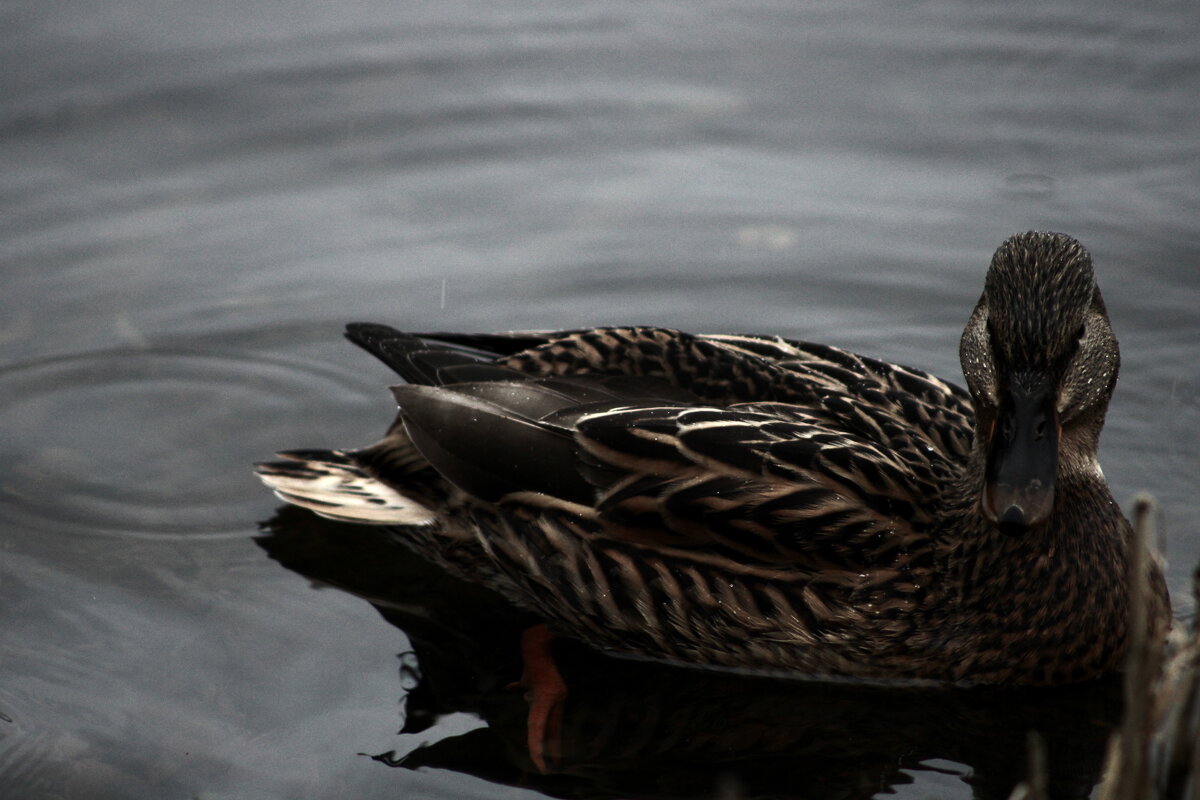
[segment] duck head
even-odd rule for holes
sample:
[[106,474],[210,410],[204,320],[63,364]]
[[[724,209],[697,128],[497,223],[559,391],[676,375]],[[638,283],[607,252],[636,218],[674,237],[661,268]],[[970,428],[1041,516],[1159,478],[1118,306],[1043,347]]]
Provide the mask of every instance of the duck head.
[[982,456],[984,479],[979,508],[987,519],[1005,533],[1018,534],[1045,522],[1053,512],[1058,484],[1077,475],[1100,476],[1095,449],[1119,368],[1119,352],[1094,275],[1090,254],[1072,237],[1056,233],[1030,232],[1009,237],[995,253],[986,277],[983,293],[969,320],[960,343],[960,361],[974,404],[976,419],[976,454]]

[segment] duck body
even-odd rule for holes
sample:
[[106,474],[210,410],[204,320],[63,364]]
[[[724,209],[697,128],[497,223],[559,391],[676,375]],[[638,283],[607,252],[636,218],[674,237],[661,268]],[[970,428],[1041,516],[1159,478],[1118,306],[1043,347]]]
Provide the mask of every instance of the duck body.
[[[334,518],[391,526],[408,546],[457,575],[488,585],[547,620],[555,630],[612,653],[704,666],[812,675],[966,683],[1046,685],[1086,680],[1118,669],[1125,651],[1130,530],[1095,463],[1095,448],[1117,369],[1116,349],[1086,252],[1069,236],[1033,233],[1011,238],[998,252],[960,348],[970,392],[928,374],[821,345],[768,336],[697,335],[651,326],[494,335],[406,334],[381,325],[351,324],[346,335],[397,371],[408,382],[393,388],[400,414],[380,443],[355,451],[293,451],[257,469],[281,498]],[[1155,565],[1156,617],[1164,626],[1169,614],[1161,571]]]

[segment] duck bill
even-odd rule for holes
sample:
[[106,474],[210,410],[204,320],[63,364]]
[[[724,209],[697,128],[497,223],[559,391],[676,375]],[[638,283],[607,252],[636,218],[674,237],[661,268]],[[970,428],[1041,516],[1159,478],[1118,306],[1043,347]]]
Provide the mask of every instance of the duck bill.
[[1002,400],[989,436],[985,485],[982,500],[982,509],[987,518],[1004,532],[1015,535],[1046,520],[1053,509],[1058,451],[1059,428],[1054,396],[1050,391],[1013,389]]

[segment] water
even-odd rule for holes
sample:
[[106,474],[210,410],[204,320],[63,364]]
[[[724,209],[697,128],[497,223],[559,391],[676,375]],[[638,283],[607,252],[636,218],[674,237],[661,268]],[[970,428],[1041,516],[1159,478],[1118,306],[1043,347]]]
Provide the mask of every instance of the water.
[[1200,377],[1195,365],[1200,339],[1200,115],[1200,15],[1183,2],[1133,11],[1121,3],[521,3],[81,2],[70,5],[12,1],[0,13],[0,525],[0,793],[15,797],[454,797],[750,795],[1004,797],[1023,765],[1025,728],[1041,729],[1060,768],[1059,793],[1087,795],[1112,707],[1103,692],[989,700],[724,681],[631,665],[593,667],[576,653],[563,770],[547,777],[529,774],[508,633],[523,624],[367,533],[285,516],[265,538],[255,537],[277,507],[246,467],[279,447],[366,444],[391,420],[386,370],[340,340],[341,324],[362,318],[414,329],[502,330],[653,321],[697,331],[767,331],[832,343],[957,377],[956,344],[992,250],[1009,233],[1034,227],[1068,231],[1090,246],[1123,353],[1122,377],[1105,432],[1101,461],[1119,499],[1148,488],[1162,501],[1174,602],[1189,614],[1188,572],[1199,557]]

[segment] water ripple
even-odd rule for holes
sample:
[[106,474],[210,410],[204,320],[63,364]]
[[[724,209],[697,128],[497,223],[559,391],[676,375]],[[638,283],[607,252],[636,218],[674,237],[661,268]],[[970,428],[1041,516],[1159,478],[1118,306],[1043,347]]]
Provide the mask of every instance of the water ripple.
[[59,357],[13,365],[0,370],[0,428],[8,432],[0,447],[6,475],[0,482],[0,517],[44,528],[76,532],[161,537],[229,535],[248,532],[249,524],[263,513],[266,496],[249,471],[249,462],[269,455],[280,442],[295,440],[297,420],[335,417],[376,398],[379,393],[327,367],[253,355],[149,349],[109,351]]

